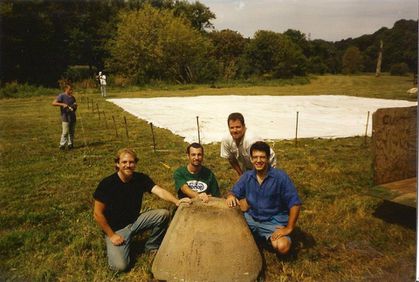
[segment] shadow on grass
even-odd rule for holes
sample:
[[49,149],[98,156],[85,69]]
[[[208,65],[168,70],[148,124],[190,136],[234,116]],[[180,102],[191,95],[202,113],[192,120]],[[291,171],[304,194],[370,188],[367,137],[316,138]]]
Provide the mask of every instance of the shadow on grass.
[[143,234],[139,235],[135,235],[135,239],[132,240],[131,245],[131,249],[130,253],[131,259],[131,268],[139,258],[140,256],[144,254],[145,250],[145,244],[148,239],[148,236],[144,236]]
[[416,230],[416,209],[408,206],[402,205],[397,203],[384,200],[376,209],[372,215],[388,223],[395,224],[414,230]]
[[[313,236],[307,232],[298,227],[296,227],[291,236],[292,240],[292,244],[291,249],[288,254],[285,255],[275,254],[277,259],[286,262],[296,261],[298,259],[298,255],[301,250],[314,248],[313,247],[317,244]],[[267,268],[267,264],[264,250],[265,251],[271,253],[275,253],[272,247],[269,243],[265,241],[257,240],[257,245],[260,251],[262,259],[262,268],[257,281],[265,281],[265,273]]]

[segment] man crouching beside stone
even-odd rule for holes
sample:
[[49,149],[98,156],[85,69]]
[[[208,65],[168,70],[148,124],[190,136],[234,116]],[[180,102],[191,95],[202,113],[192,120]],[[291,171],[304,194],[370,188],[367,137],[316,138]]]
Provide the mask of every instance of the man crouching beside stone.
[[138,158],[135,152],[127,147],[118,151],[115,160],[115,166],[116,172],[101,181],[93,195],[94,199],[94,218],[97,222],[105,234],[108,262],[112,269],[118,271],[126,271],[130,265],[130,246],[133,236],[145,230],[151,229],[151,234],[145,245],[145,251],[153,255],[158,248],[165,234],[169,221],[169,213],[166,209],[151,210],[146,212],[140,213],[143,195],[146,192],[153,193],[163,200],[174,203],[177,207],[182,203],[188,204],[192,201],[188,198],[178,199],[166,190],[155,184],[153,180],[147,175],[135,171]]
[[226,200],[228,207],[234,207],[239,205],[244,214],[247,223],[256,240],[262,239],[271,244],[274,250],[279,254],[287,254],[291,247],[291,240],[290,235],[295,227],[299,215],[301,204],[297,191],[293,183],[289,177],[284,171],[269,166],[270,148],[268,144],[259,140],[250,147],[250,155],[253,166],[253,170],[245,172],[231,190]]
[[175,171],[173,176],[175,183],[176,190],[178,191],[178,198],[188,197],[192,199],[195,198],[202,200],[205,204],[209,201],[211,196],[220,197],[220,193],[218,183],[216,178],[212,171],[206,167],[202,165],[204,157],[204,149],[202,145],[198,143],[192,143],[187,147],[186,152],[188,160],[188,165],[180,167]]

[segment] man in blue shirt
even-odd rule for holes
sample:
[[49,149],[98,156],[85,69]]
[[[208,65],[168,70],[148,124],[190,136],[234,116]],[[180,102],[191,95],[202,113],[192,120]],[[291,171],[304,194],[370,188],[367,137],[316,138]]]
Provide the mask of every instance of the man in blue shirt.
[[252,232],[256,239],[262,238],[271,243],[274,250],[280,254],[287,254],[291,247],[291,239],[289,236],[295,227],[299,215],[301,204],[297,191],[293,183],[289,177],[284,171],[274,168],[269,165],[270,151],[269,145],[262,141],[258,141],[251,146],[250,151],[251,159],[254,169],[244,173],[233,187],[228,196],[226,201],[228,206],[233,207],[239,205]]
[[74,138],[76,122],[76,114],[77,106],[75,97],[73,95],[73,90],[71,85],[68,84],[64,86],[64,92],[59,94],[51,105],[60,107],[60,114],[62,121],[62,131],[59,148],[64,150],[67,143],[68,149],[72,149],[74,145]]

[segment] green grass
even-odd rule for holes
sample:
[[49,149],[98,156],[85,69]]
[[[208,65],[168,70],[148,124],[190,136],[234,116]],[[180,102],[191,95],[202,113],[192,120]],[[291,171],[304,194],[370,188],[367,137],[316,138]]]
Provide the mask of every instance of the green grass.
[[[153,152],[150,126],[100,98],[98,92],[90,90],[82,93],[76,91],[79,107],[75,151],[58,151],[60,128],[58,108],[50,106],[53,96],[0,100],[0,182],[0,281],[146,281],[151,279],[150,267],[145,256],[136,247],[137,259],[130,273],[116,274],[108,269],[105,248],[101,233],[92,216],[92,194],[101,178],[113,172],[113,155],[120,147],[131,146],[140,154],[139,170],[148,174],[158,183],[170,191],[174,191],[172,176],[174,169],[186,162],[185,145],[182,138],[165,129],[155,128],[157,147],[160,151]],[[363,136],[331,140],[321,139],[302,139],[295,145],[293,140],[277,140],[271,143],[278,155],[280,166],[289,173],[296,185],[304,203],[294,238],[294,249],[287,259],[279,259],[267,250],[262,252],[266,262],[265,281],[414,281],[416,231],[406,226],[388,222],[374,215],[384,202],[366,194],[372,183],[372,153],[369,139],[365,145]],[[110,97],[138,97],[242,94],[247,95],[276,95],[333,94],[395,99],[407,99],[406,90],[412,86],[407,77],[385,77],[364,76],[324,76],[311,80],[311,84],[295,86],[267,86],[215,88],[199,87],[187,90],[147,90],[126,93],[110,92]],[[219,143],[205,146],[206,154],[205,163],[217,176],[224,195],[237,178],[227,162],[219,157]],[[144,208],[170,207],[170,205],[152,196],[147,196],[144,201]],[[86,106],[88,99],[106,113],[106,120]],[[124,115],[127,120],[129,138],[125,134]],[[118,138],[115,133],[112,115],[118,128]],[[140,247],[144,238],[140,237],[137,242]],[[161,162],[171,166],[166,168]]]
[[124,89],[114,89],[110,96],[125,97],[145,97],[166,96],[170,97],[177,96],[218,95],[343,95],[376,98],[414,100],[417,98],[405,92],[414,86],[410,76],[396,76],[384,75],[377,77],[371,74],[349,76],[341,75],[327,75],[314,77],[310,77],[310,83],[297,78],[292,81],[275,81],[259,82],[256,86],[251,84],[233,82],[216,84],[215,88],[205,85],[199,85],[175,86],[158,89],[152,87],[139,89],[131,88],[129,92]]

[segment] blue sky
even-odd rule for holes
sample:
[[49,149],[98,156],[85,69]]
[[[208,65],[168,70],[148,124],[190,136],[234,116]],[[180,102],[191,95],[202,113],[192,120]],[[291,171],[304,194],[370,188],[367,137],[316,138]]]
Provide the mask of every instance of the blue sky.
[[396,20],[403,19],[418,19],[418,0],[412,0],[239,0],[198,0],[209,7],[216,15],[216,19],[212,21],[217,30],[228,29],[237,31],[246,37],[252,37],[257,30],[269,30],[282,33],[288,29],[295,29],[304,33],[312,39],[322,39],[330,41],[336,41],[350,37],[354,38],[366,34],[370,34],[382,27],[391,28]]

